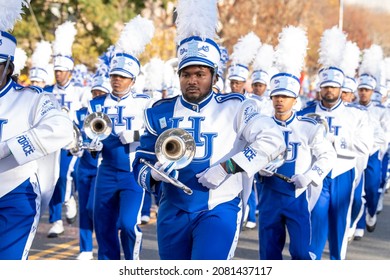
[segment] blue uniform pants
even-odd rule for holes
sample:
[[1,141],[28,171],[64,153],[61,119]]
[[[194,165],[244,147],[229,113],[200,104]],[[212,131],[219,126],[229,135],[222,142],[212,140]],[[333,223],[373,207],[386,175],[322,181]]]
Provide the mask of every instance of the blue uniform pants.
[[34,176],[21,184],[13,190],[0,198],[0,260],[23,260],[27,259],[30,248],[36,233],[40,215],[40,191],[38,182],[36,177]]
[[321,259],[327,239],[329,244],[330,258],[332,260],[339,260],[345,258],[347,242],[348,242],[346,233],[350,225],[350,210],[353,198],[353,183],[355,176],[355,170],[353,167],[352,169],[339,175],[332,180],[329,176],[324,179],[322,191],[316,204],[311,213],[312,233],[312,242],[310,246],[310,251],[316,255],[316,259]]
[[240,205],[241,201],[238,197],[230,201],[220,204],[213,209],[194,213],[189,213],[177,208],[164,199],[164,194],[160,203],[157,221],[157,232],[159,253],[161,260],[224,260],[233,258],[237,244],[242,214],[241,206]]
[[286,240],[286,230],[287,228],[290,238],[289,251],[292,259],[299,260],[310,260],[309,248],[311,235],[310,214],[306,192],[296,198],[273,190],[264,186],[259,201],[259,245],[260,259],[265,260],[283,260],[282,253]]
[[60,172],[59,177],[55,186],[53,194],[49,204],[49,222],[54,224],[54,222],[62,219],[62,206],[65,201],[67,201],[73,193],[73,180],[72,173],[75,167],[78,158],[69,154],[67,150],[61,148],[60,161]]
[[96,237],[98,245],[98,260],[117,260],[121,259],[121,254],[118,232],[120,229],[120,235],[121,243],[125,259],[129,260],[138,259],[141,247],[142,237],[142,233],[138,225],[140,222],[140,214],[143,202],[144,191],[136,182],[133,173],[127,171],[119,170],[107,165],[99,165],[96,181],[94,209],[94,222]]
[[78,192],[79,222],[80,252],[88,251],[89,252],[93,250],[93,212],[94,192],[95,188],[96,176],[97,168],[89,169],[83,168],[80,163],[76,170],[76,184]]

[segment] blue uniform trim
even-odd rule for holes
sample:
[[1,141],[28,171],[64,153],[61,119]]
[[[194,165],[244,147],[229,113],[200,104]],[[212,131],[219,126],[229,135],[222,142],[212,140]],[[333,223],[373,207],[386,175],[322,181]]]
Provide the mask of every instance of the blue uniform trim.
[[43,89],[48,92],[51,92],[52,93],[54,89],[54,85],[48,85],[50,86],[45,86]]
[[243,95],[238,93],[231,93],[229,94],[215,94],[215,99],[217,102],[218,103],[222,103],[232,99],[237,99],[241,101],[243,101],[247,98]]

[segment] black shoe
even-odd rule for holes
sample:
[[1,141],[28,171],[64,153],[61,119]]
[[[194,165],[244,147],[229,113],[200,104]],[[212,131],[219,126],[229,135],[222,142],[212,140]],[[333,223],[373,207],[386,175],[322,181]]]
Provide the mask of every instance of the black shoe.
[[366,228],[368,232],[374,232],[376,226],[376,222],[373,226],[366,225]]

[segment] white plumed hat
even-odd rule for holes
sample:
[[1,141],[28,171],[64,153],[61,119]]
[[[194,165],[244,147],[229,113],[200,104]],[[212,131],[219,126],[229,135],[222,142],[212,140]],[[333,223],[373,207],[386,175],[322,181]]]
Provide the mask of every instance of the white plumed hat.
[[363,50],[363,56],[361,64],[359,68],[358,88],[364,88],[374,90],[379,84],[380,86],[380,81],[377,81],[377,77],[381,70],[381,65],[383,58],[383,50],[379,45],[373,44],[367,49]]
[[29,77],[30,81],[43,82],[49,82],[49,73],[52,72],[52,69],[48,69],[49,67],[50,60],[52,56],[52,47],[50,43],[46,41],[41,41],[37,43],[37,44],[31,58],[32,62],[32,67],[30,68]]
[[218,23],[217,0],[179,0],[176,8],[177,14],[176,24],[177,26],[177,34],[176,41],[178,45],[177,49],[178,61],[178,71],[190,65],[201,65],[210,67],[217,69],[220,58],[220,50],[218,45],[214,40],[216,37],[216,31]]
[[348,41],[345,46],[343,57],[340,66],[341,70],[344,72],[345,76],[344,81],[342,87],[342,91],[349,92],[355,92],[357,88],[357,83],[355,78],[357,70],[359,66],[360,54],[360,50],[355,42]]
[[122,31],[119,39],[115,46],[115,54],[111,62],[110,69],[110,75],[114,74],[129,78],[135,79],[140,74],[140,63],[137,57],[144,51],[145,47],[153,38],[155,29],[152,21],[138,15],[127,23]]
[[240,38],[237,43],[233,47],[233,52],[231,56],[232,61],[230,66],[228,70],[228,79],[232,80],[245,81],[248,79],[249,71],[249,66],[252,62],[254,60],[255,56],[258,51],[261,44],[260,38],[253,32],[249,32],[248,34]]
[[299,96],[300,88],[300,82],[299,77],[303,68],[307,51],[308,41],[306,32],[302,27],[289,26],[284,28],[279,35],[279,41],[275,51],[275,65],[274,65],[279,72],[272,77],[270,83],[270,96],[283,95],[293,97],[295,98]]
[[341,88],[344,82],[344,73],[341,68],[341,63],[343,59],[344,52],[347,40],[347,35],[340,29],[336,25],[330,29],[324,31],[320,41],[319,58],[318,62],[322,67],[319,72],[319,79],[320,87],[324,87],[328,86],[333,87],[337,87]]
[[15,51],[14,68],[13,75],[20,75],[20,73],[24,68],[26,64],[27,60],[27,56],[26,52],[22,49],[17,47]]
[[1,15],[0,18],[0,63],[8,60],[10,61],[14,61],[14,59],[17,42],[16,38],[8,32],[13,30],[15,22],[22,19],[21,14],[23,13],[22,9],[25,5],[27,8],[31,0],[0,0]]
[[268,86],[270,81],[270,72],[272,65],[273,67],[274,59],[274,54],[275,52],[272,46],[268,44],[263,44],[259,49],[257,53],[253,62],[253,71],[251,76],[252,84],[255,83],[260,83],[264,84]]
[[74,22],[67,21],[62,24],[58,26],[55,32],[55,39],[53,43],[54,66],[54,70],[67,71],[72,71],[74,67],[74,61],[72,55],[72,48],[75,37],[77,33]]

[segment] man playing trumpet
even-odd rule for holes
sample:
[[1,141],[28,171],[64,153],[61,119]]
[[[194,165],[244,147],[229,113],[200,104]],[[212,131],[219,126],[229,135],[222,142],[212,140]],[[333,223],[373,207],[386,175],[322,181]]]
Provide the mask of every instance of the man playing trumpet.
[[[141,186],[152,192],[161,191],[161,196],[157,221],[157,233],[160,259],[233,259],[241,224],[243,209],[251,190],[253,175],[286,149],[282,132],[272,119],[259,114],[255,101],[247,100],[240,94],[221,95],[213,93],[212,86],[216,82],[217,66],[220,59],[219,47],[210,37],[215,32],[217,8],[214,0],[212,6],[208,0],[201,1],[179,1],[177,8],[178,16],[178,70],[182,95],[158,101],[150,108],[145,111],[146,129],[140,140],[133,166],[136,178]],[[190,164],[176,171],[174,162],[163,163],[156,160],[155,143],[159,135],[170,128],[183,128],[193,136],[196,146],[195,156]],[[192,189],[192,195],[170,184],[160,172],[169,173],[184,184]],[[213,23],[199,21],[199,15],[210,12],[209,19],[215,19]],[[158,172],[144,164],[143,159],[153,163]],[[192,20],[197,21],[195,25],[185,24]],[[196,30],[192,30],[191,26],[197,26]]]

